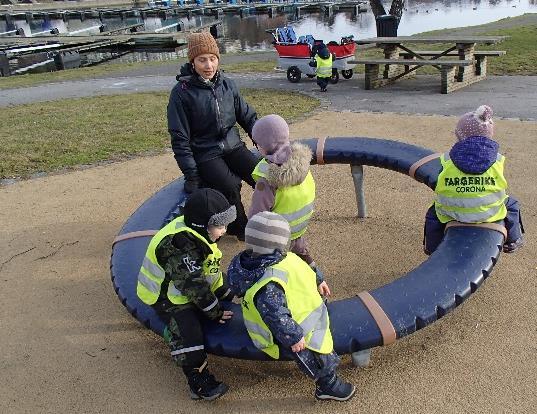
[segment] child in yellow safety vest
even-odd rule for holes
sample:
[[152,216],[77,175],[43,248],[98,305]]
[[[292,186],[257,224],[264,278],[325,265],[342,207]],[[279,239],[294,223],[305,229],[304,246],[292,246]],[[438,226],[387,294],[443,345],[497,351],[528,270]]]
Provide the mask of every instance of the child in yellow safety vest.
[[315,54],[312,61],[309,62],[309,66],[316,68],[317,83],[320,88],[320,92],[326,92],[329,81],[331,79],[332,75],[333,68],[332,67],[335,60],[335,55],[329,51],[328,47],[324,43],[320,43],[322,44],[315,46]]
[[503,246],[503,252],[512,253],[524,244],[522,235],[524,231],[521,218],[519,201],[506,193],[507,182],[503,174],[505,157],[498,152],[499,144],[492,139],[494,134],[493,111],[488,105],[482,105],[472,112],[465,113],[459,120],[455,130],[457,141],[450,151],[441,156],[442,170],[438,178],[435,190],[436,196],[435,202],[426,213],[424,233],[424,250],[427,255],[433,253],[442,241],[446,224],[450,221],[458,221],[464,223],[502,223],[507,231],[507,238]]
[[228,269],[228,278],[230,287],[237,296],[242,298],[242,309],[245,326],[254,345],[259,349],[275,359],[279,359],[282,352],[292,355],[301,370],[316,382],[315,398],[321,400],[347,401],[355,394],[355,387],[351,384],[343,381],[335,374],[340,359],[333,349],[333,344],[327,307],[319,293],[323,290],[317,285],[315,274],[311,268],[295,254],[287,251],[290,241],[290,229],[288,221],[276,213],[265,211],[256,214],[248,220],[245,231],[245,241],[247,249],[233,258]]
[[[298,255],[317,273],[318,283],[322,282],[324,277],[309,252],[304,235],[313,212],[315,197],[315,182],[310,171],[310,163],[312,156],[311,148],[297,142],[290,143],[289,136],[289,128],[287,122],[278,115],[273,114],[262,117],[255,123],[252,132],[252,138],[264,158],[257,164],[252,174],[256,184],[248,214],[248,219],[260,211],[272,211],[281,215],[288,220],[291,228],[291,242],[290,251]],[[329,289],[326,285],[323,294],[330,295]]]
[[191,398],[197,400],[213,400],[224,394],[228,388],[226,384],[216,380],[207,368],[207,356],[204,348],[203,319],[209,319],[223,323],[232,317],[232,311],[224,310],[220,301],[230,301],[233,296],[227,284],[226,276],[220,270],[221,252],[218,248],[216,242],[226,231],[227,226],[236,219],[236,208],[228,202],[224,195],[213,189],[206,188],[193,191],[185,203],[183,216],[178,217],[162,228],[151,240],[138,276],[137,295],[145,303],[152,306],[167,325],[163,336],[170,349],[172,358],[182,369],[189,385]]

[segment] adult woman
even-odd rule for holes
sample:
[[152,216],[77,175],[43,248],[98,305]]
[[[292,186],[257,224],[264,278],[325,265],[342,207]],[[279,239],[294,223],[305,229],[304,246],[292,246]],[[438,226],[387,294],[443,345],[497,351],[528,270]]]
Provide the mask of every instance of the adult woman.
[[246,147],[239,135],[237,123],[250,135],[257,116],[255,110],[242,98],[237,87],[233,81],[223,75],[218,69],[220,55],[215,39],[207,32],[191,34],[188,40],[188,56],[189,62],[182,66],[177,78],[178,82],[171,92],[167,111],[168,125],[174,157],[185,177],[185,191],[190,192],[199,187],[206,186],[217,190],[224,194],[230,203],[236,206],[237,220],[228,227],[228,233],[244,240],[244,229],[247,221],[240,195],[242,180],[254,187],[255,183],[251,175],[258,160]]

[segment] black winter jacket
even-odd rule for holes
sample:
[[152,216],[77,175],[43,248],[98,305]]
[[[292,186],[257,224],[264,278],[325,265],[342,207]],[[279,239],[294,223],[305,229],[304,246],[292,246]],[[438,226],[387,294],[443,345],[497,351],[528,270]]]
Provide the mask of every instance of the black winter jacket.
[[187,63],[181,67],[180,73],[177,77],[178,82],[171,92],[167,109],[168,129],[171,136],[171,145],[179,167],[187,179],[198,179],[197,163],[210,160],[221,156],[239,147],[244,144],[240,138],[236,122],[251,136],[252,129],[257,117],[255,110],[242,98],[234,81],[226,77],[219,71],[210,84],[205,84],[194,71],[191,64]]

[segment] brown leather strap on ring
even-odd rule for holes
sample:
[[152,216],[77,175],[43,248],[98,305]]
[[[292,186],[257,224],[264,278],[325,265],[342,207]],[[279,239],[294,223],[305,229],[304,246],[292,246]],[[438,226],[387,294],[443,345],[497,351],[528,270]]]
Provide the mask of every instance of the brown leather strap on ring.
[[445,227],[445,231],[451,227],[478,227],[485,228],[497,231],[502,234],[504,238],[504,243],[507,238],[507,229],[502,225],[494,223],[464,223],[456,221],[449,221]]
[[114,240],[112,244],[112,246],[116,243],[120,241],[141,237],[151,237],[155,235],[158,231],[159,230],[143,230],[139,231],[136,231],[127,233],[117,236]]
[[443,154],[441,153],[435,153],[424,157],[420,159],[410,166],[409,171],[408,175],[412,178],[415,179],[415,173],[419,167],[432,160],[438,158]]
[[316,159],[317,165],[324,165],[325,163],[323,157],[325,141],[326,141],[326,137],[323,137],[318,139],[316,149]]
[[394,326],[393,325],[388,317],[381,307],[379,303],[373,298],[369,292],[363,291],[358,294],[358,296],[361,300],[372,316],[380,330],[383,341],[383,345],[388,345],[396,341],[397,338]]

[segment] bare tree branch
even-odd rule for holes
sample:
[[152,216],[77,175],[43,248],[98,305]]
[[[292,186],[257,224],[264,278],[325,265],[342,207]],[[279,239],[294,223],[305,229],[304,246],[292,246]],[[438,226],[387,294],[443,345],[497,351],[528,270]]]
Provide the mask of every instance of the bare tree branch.
[[381,0],[370,0],[370,5],[372,10],[375,17],[377,17],[381,15],[385,15],[387,13],[386,12],[383,5]]

